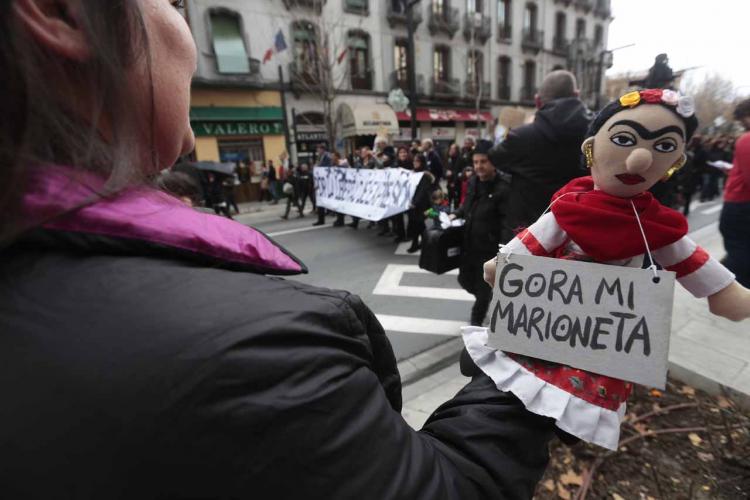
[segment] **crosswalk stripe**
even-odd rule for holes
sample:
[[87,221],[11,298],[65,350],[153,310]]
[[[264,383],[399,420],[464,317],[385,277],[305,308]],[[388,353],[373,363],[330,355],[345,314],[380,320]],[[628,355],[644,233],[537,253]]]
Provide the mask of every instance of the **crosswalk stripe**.
[[708,215],[716,213],[722,210],[723,206],[721,203],[716,205],[715,206],[700,210],[700,214]]
[[375,314],[385,330],[395,332],[410,333],[429,334],[449,336],[458,336],[460,333],[460,328],[467,325],[464,322],[413,317],[389,315],[383,314]]
[[[404,273],[430,274],[429,272],[422,269],[415,265],[408,265],[388,264],[376,286],[373,291],[373,295],[384,295],[448,300],[473,302],[475,298],[464,290],[459,288],[447,288],[399,285]],[[457,269],[446,273],[446,275],[455,276],[459,273]]]

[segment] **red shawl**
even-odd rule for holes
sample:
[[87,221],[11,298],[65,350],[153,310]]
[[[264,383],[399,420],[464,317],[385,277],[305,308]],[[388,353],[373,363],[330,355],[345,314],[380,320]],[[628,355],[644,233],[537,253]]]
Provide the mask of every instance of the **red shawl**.
[[649,191],[630,198],[620,198],[595,189],[592,177],[581,177],[573,180],[558,191],[552,198],[556,200],[551,209],[558,224],[568,235],[586,254],[599,262],[627,259],[645,253],[646,249],[631,203],[636,207],[651,250],[662,248],[679,240],[688,233],[688,223],[683,215],[660,204]]

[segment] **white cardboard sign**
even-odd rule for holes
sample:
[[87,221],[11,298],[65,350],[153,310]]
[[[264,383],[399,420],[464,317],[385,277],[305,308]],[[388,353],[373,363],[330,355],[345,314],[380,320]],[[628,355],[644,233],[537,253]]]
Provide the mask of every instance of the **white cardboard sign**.
[[665,388],[666,380],[675,273],[659,270],[657,284],[651,270],[534,256],[512,255],[508,258],[500,253],[490,313],[489,346],[508,352],[525,355],[652,387]]

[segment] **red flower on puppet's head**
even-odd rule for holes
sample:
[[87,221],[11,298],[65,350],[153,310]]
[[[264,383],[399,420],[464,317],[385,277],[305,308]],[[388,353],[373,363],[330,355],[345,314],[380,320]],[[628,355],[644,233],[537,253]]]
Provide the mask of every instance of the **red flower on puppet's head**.
[[658,104],[662,102],[663,90],[661,89],[650,89],[646,90],[640,91],[641,99],[647,103]]

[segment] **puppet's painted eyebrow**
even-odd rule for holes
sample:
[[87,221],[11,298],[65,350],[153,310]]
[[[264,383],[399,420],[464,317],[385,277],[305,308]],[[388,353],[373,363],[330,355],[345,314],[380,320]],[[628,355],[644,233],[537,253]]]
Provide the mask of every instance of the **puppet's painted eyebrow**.
[[672,125],[654,131],[650,131],[639,123],[631,120],[622,120],[614,123],[608,130],[608,131],[616,126],[621,125],[627,126],[636,131],[641,138],[648,140],[652,140],[672,131],[677,134],[685,141],[685,136],[684,132],[680,127]]

